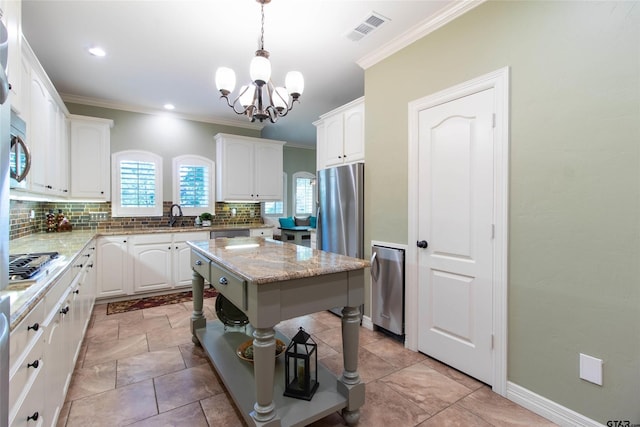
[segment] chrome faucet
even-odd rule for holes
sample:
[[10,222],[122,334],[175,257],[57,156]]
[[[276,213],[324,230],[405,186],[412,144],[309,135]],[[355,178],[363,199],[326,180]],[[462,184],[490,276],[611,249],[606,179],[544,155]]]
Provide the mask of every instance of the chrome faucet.
[[[178,217],[183,217],[183,213],[180,205],[178,204],[172,204],[171,208],[170,209],[170,213],[169,226],[172,227],[174,226],[176,222]],[[177,207],[178,209],[178,213],[177,217],[174,214],[174,208]]]

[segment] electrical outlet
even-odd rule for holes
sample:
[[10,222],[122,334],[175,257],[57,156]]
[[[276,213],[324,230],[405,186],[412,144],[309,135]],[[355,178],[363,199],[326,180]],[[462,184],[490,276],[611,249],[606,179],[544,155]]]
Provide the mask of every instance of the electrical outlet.
[[91,221],[100,221],[107,220],[107,213],[105,212],[90,212],[90,217]]

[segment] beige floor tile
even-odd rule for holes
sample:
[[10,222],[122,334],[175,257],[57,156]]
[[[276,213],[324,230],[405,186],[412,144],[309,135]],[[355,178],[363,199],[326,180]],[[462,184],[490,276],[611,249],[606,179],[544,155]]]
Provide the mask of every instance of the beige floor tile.
[[447,408],[417,426],[420,427],[492,427],[492,425],[483,420],[479,417],[457,405],[454,405]]
[[325,358],[334,356],[340,354],[329,345],[320,339],[316,336],[312,334],[312,337],[318,346],[317,350],[318,352],[318,360]]
[[415,426],[429,417],[431,415],[422,408],[414,404],[385,384],[378,381],[375,381],[366,385],[365,405],[360,410],[360,418],[359,425],[370,427],[386,427]]
[[313,334],[332,328],[325,323],[309,315],[307,316],[303,316],[287,320],[279,323],[276,327],[277,330],[287,337],[291,338],[298,333],[300,326],[308,333]]
[[92,342],[88,343],[87,350],[84,361],[83,367],[89,367],[94,365],[128,357],[147,352],[148,348],[147,339],[146,335],[142,334],[129,337],[117,340],[100,342]]
[[67,423],[69,412],[71,407],[71,403],[72,402],[68,401],[64,403],[57,420],[56,427],[65,427]]
[[203,411],[210,426],[238,427],[242,427],[247,425],[242,418],[242,414],[239,414],[228,395],[223,392],[200,401]]
[[187,369],[198,365],[205,364],[209,363],[208,358],[204,350],[201,346],[191,343],[183,344],[178,346]]
[[459,383],[420,363],[407,367],[385,377],[380,380],[410,401],[419,406],[432,415],[444,409],[465,396],[469,395],[472,391]]
[[459,371],[432,358],[427,357],[422,363],[427,366],[455,380],[471,390],[476,390],[485,385],[485,384]]
[[162,413],[187,404],[198,401],[223,392],[223,388],[214,374],[209,364],[203,364],[197,366],[159,377],[154,379],[157,397],[157,401],[159,412]]
[[119,329],[119,337],[120,339],[143,333],[165,329],[167,330],[171,328],[168,318],[165,316],[157,316],[159,317],[144,318],[138,321],[121,323]]
[[493,392],[487,387],[482,387],[460,401],[459,406],[478,416],[493,425],[509,427],[514,426],[534,426],[538,427],[547,426],[555,426],[555,424]]
[[149,318],[159,316],[167,316],[172,314],[181,313],[187,313],[188,311],[183,304],[171,304],[167,305],[164,305],[151,308],[147,308],[142,310],[144,318]]
[[119,325],[119,321],[116,319],[107,319],[95,323],[93,327],[88,329],[85,337],[85,341],[90,342],[96,342],[116,340],[118,337]]
[[200,405],[198,402],[194,402],[194,403],[180,407],[170,411],[156,415],[130,425],[136,427],[170,427],[183,426],[188,427],[208,427],[209,425],[207,421]]
[[77,369],[74,371],[69,389],[65,400],[70,401],[77,400],[88,396],[104,392],[109,390],[113,390],[116,386],[116,360],[96,365],[90,367]]
[[71,408],[66,427],[103,427],[124,426],[157,414],[156,402],[152,380],[149,380],[97,394],[72,402]]
[[[386,376],[397,370],[394,366],[368,351],[360,347],[359,351],[358,366],[358,372],[362,382],[367,383]],[[338,354],[334,356],[324,358],[318,363],[321,363],[337,376],[341,376],[343,371],[343,354]]]
[[121,359],[118,360],[116,386],[118,387],[167,374],[181,370],[185,368],[185,363],[178,347],[169,348],[141,354],[134,356]]
[[387,338],[383,339],[377,340],[363,346],[363,347],[384,360],[399,368],[403,368],[425,360],[427,357],[423,354],[406,349],[403,344],[392,339]]
[[320,321],[325,324],[331,328],[341,327],[341,318],[331,312],[327,311],[322,311],[309,315],[313,318]]
[[189,327],[183,327],[181,328],[173,328],[157,330],[154,330],[147,333],[147,337],[149,345],[149,351],[155,351],[164,348],[173,347],[177,347],[178,345],[190,343],[192,342],[192,335]]
[[182,312],[178,312],[167,314],[168,319],[171,326],[173,328],[190,327],[191,317],[192,313],[189,311]]

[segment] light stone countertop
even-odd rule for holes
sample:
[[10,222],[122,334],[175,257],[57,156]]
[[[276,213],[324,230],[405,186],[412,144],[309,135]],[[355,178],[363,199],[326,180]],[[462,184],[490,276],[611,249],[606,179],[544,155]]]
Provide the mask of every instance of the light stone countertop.
[[257,285],[269,283],[362,269],[370,266],[369,261],[322,251],[303,246],[267,239],[252,237],[236,237],[234,238],[220,238],[212,240],[188,242],[189,246],[202,255],[250,282]]
[[13,330],[44,297],[48,291],[65,272],[69,269],[72,262],[94,238],[104,236],[191,232],[203,231],[208,232],[213,231],[264,228],[272,228],[272,225],[259,223],[255,224],[202,227],[155,227],[63,232],[47,233],[38,233],[9,241],[9,254],[17,254],[43,252],[58,252],[60,256],[47,267],[48,273],[29,286],[10,285],[4,290],[0,291],[0,296],[5,295],[10,296],[11,308],[10,330]]

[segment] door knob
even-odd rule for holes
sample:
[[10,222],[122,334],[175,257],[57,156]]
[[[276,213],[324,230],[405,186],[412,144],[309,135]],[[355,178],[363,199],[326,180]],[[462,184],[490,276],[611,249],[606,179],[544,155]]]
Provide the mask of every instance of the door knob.
[[420,240],[422,241],[417,241],[417,247],[421,248],[423,249],[428,247],[428,242],[425,240]]

